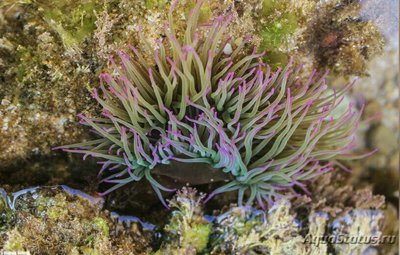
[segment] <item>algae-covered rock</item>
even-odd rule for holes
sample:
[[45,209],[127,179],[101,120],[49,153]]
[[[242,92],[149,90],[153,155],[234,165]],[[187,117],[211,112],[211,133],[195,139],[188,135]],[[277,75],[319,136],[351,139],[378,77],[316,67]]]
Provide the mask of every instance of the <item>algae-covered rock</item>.
[[[379,240],[381,233],[379,230],[379,221],[382,220],[382,212],[374,210],[353,210],[349,213],[341,217],[333,217],[327,213],[321,211],[317,211],[310,214],[308,219],[303,219],[297,215],[296,209],[292,208],[290,203],[283,201],[279,202],[267,213],[249,208],[238,207],[234,207],[227,212],[217,217],[217,222],[211,243],[213,248],[211,254],[309,254],[331,254],[332,246],[335,250],[335,254],[362,254],[371,247],[379,244],[376,242],[367,243],[363,242],[355,243],[348,240],[362,237]],[[341,243],[337,240],[341,238]]]
[[[97,73],[101,65],[89,48],[85,48],[85,54],[74,54],[64,45],[63,38],[45,20],[45,11],[52,8],[43,6],[53,1],[27,1],[15,2],[5,1],[0,8],[0,46],[2,50],[0,56],[0,135],[2,139],[0,146],[0,156],[1,168],[7,167],[16,161],[34,156],[49,154],[55,141],[69,141],[85,137],[83,130],[74,126],[76,112],[95,109],[92,103],[86,87],[97,80]],[[84,45],[79,45],[80,49],[84,49]],[[56,6],[53,11],[57,10]]]
[[[217,200],[217,209],[211,217],[206,215],[214,205],[202,205],[202,198],[192,189],[181,190],[171,201],[172,212],[161,209],[148,199],[151,194],[141,185],[129,187],[136,195],[122,190],[108,198],[112,207],[157,219],[159,233],[148,229],[137,221],[126,221],[104,209],[101,201],[75,194],[64,187],[43,187],[11,194],[10,192],[33,185],[73,184],[86,192],[97,189],[96,173],[89,169],[99,169],[88,161],[83,163],[61,153],[54,153],[51,149],[54,145],[67,144],[87,139],[92,136],[77,124],[76,114],[81,111],[91,117],[98,109],[89,92],[99,84],[98,75],[108,67],[109,57],[119,49],[126,49],[128,45],[143,46],[143,41],[137,30],[141,28],[152,48],[156,47],[156,39],[165,37],[163,22],[173,1],[161,0],[83,0],[79,1],[43,0],[0,0],[0,185],[6,184],[8,193],[0,189],[0,251],[28,251],[34,254],[158,254],[394,254],[398,247],[389,242],[380,247],[373,244],[340,244],[324,241],[324,237],[353,236],[365,235],[375,239],[387,235],[398,238],[398,149],[395,142],[398,138],[398,45],[388,51],[376,61],[370,62],[382,52],[383,45],[390,41],[398,42],[398,8],[393,7],[396,1],[310,0],[221,0],[217,1],[205,0],[200,15],[200,27],[207,27],[210,16],[229,15],[232,24],[227,31],[233,39],[229,47],[222,49],[227,54],[247,36],[259,51],[266,51],[266,58],[276,69],[286,63],[289,55],[295,55],[296,62],[305,62],[306,70],[319,69],[332,69],[330,78],[342,80],[342,76],[364,76],[354,89],[353,97],[358,100],[356,106],[360,108],[363,100],[368,103],[364,119],[380,115],[366,134],[366,147],[381,150],[360,163],[351,164],[355,170],[350,177],[351,185],[334,175],[327,175],[310,186],[312,195],[278,203],[267,212],[257,208],[232,206],[220,208],[221,204],[229,203],[229,194]],[[181,0],[172,14],[177,21],[176,33],[181,34],[194,1]],[[146,61],[151,61],[151,54],[147,50],[143,54]],[[372,193],[385,194],[390,204],[385,205],[383,197]]]
[[384,40],[383,35],[378,26],[371,20],[364,17],[362,13],[363,1],[354,1],[335,0],[331,1],[322,2],[316,6],[317,10],[305,32],[306,44],[307,51],[315,56],[315,66],[326,69],[327,67],[337,74],[344,75],[355,75],[362,76],[368,74],[367,65],[374,57],[380,55],[383,51]]
[[[330,193],[331,189],[336,189],[335,184],[328,182],[333,178],[329,178],[317,184],[326,183],[327,192],[322,192],[318,189],[314,189],[321,195],[315,200],[306,197],[302,197],[292,203],[287,200],[281,200],[266,212],[252,207],[238,207],[234,205],[215,212],[213,216],[204,216],[200,210],[202,196],[196,195],[195,190],[185,188],[181,190],[169,204],[175,208],[169,222],[164,228],[163,244],[156,254],[289,254],[362,254],[367,251],[371,251],[377,246],[382,234],[383,211],[381,209],[383,201],[381,196],[373,196],[369,190],[354,190],[350,187],[345,188],[347,196],[340,198],[340,192],[334,195]],[[353,242],[353,238],[368,238],[376,242]],[[198,241],[208,239],[207,245],[203,247]],[[205,227],[208,231],[198,231]],[[208,224],[204,219],[210,220]]]
[[381,11],[375,11],[370,3],[363,3],[373,1],[352,1],[336,0],[324,1],[302,0],[298,1],[286,0],[263,0],[259,9],[253,13],[256,33],[263,38],[259,49],[267,51],[266,57],[273,67],[281,67],[287,63],[290,55],[296,55],[296,60],[305,64],[310,70],[316,68],[320,70],[331,69],[334,74],[363,76],[368,74],[368,65],[371,60],[382,53],[384,43],[383,32],[375,21],[385,14]]
[[202,199],[204,198],[204,194],[197,195],[197,191],[195,189],[187,188],[183,188],[182,190],[177,192],[177,195],[168,204],[175,210],[171,212],[171,217],[168,224],[164,228],[164,241],[161,245],[161,249],[155,253],[158,254],[198,254],[203,252],[207,246],[210,234],[211,234],[211,224],[206,219],[203,214],[202,207]]
[[[113,216],[107,211],[102,209],[102,199],[93,197],[64,186],[55,186],[53,187],[34,188],[20,191],[6,197],[8,201],[6,203],[2,202],[0,209],[1,218],[0,239],[0,250],[9,251],[28,251],[32,254],[147,254],[150,250],[151,232],[143,231],[140,223],[122,224],[117,217]],[[10,213],[15,220],[9,220]]]
[[32,0],[14,1],[6,0],[0,2],[0,138],[0,170],[27,158],[51,155],[51,148],[56,144],[74,142],[88,137],[86,131],[76,125],[76,114],[80,112],[91,112],[97,111],[90,95],[91,88],[98,86],[98,76],[107,63],[109,57],[119,47],[125,47],[130,43],[137,45],[136,35],[138,23],[144,19],[143,5],[142,1],[101,1],[95,0],[73,1]]
[[[336,183],[331,181],[332,179],[341,180],[336,177],[329,176],[314,185],[313,191],[320,194],[314,199],[307,197],[301,197],[291,203],[287,200],[281,200],[267,211],[261,210],[247,206],[238,207],[234,205],[214,212],[213,216],[204,216],[200,210],[202,196],[196,195],[195,190],[183,188],[169,204],[175,208],[168,223],[164,228],[163,242],[156,254],[289,254],[362,254],[376,250],[379,244],[378,240],[382,240],[383,220],[382,206],[384,202],[382,196],[373,196],[369,189],[355,190],[351,187],[342,184],[343,189],[337,193],[333,194],[332,190],[338,188]],[[199,242],[197,242],[200,238],[204,240],[208,239],[207,245],[202,249]],[[359,242],[354,242],[355,238],[365,238]],[[207,231],[199,231],[200,228],[207,228]],[[321,192],[322,187],[326,188],[326,192]],[[205,218],[211,222],[206,223]],[[192,239],[186,239],[189,235]]]
[[294,215],[290,213],[291,207],[289,201],[282,201],[266,212],[247,207],[233,207],[228,211],[216,217],[216,225],[211,242],[212,246],[211,254],[255,254],[259,253],[264,254],[304,254],[305,248],[302,236],[299,233],[299,226],[295,219]]
[[[0,250],[9,251],[28,251],[34,254],[160,254],[176,255],[185,254],[314,254],[361,254],[375,249],[382,237],[382,232],[393,233],[384,231],[383,224],[382,197],[374,196],[368,191],[347,188],[335,195],[328,193],[336,187],[324,180],[328,192],[320,192],[320,196],[314,200],[307,197],[301,197],[291,202],[282,199],[267,211],[247,206],[240,207],[233,205],[214,211],[212,216],[204,214],[203,207],[204,194],[198,194],[194,188],[182,188],[169,203],[172,209],[167,224],[156,226],[143,222],[132,216],[120,216],[103,209],[103,199],[91,196],[65,186],[56,186],[27,189],[8,195],[2,190],[0,209]],[[376,241],[370,242],[336,241],[339,240],[352,240],[360,237]],[[344,191],[347,196],[340,201]]]

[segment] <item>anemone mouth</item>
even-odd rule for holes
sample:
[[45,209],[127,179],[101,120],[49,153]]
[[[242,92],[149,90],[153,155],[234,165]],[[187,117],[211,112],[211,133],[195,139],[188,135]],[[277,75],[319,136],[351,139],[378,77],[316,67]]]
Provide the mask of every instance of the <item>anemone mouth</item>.
[[217,168],[213,168],[210,164],[206,163],[186,163],[172,160],[169,165],[158,165],[151,171],[155,175],[159,175],[167,177],[177,182],[185,185],[192,186],[214,183],[221,182],[228,182],[233,180],[235,178],[230,173],[226,173]]

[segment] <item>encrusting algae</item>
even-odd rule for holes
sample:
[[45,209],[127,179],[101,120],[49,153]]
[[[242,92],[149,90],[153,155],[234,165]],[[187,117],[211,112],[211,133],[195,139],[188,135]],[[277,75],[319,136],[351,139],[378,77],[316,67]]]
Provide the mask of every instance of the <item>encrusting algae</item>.
[[[370,19],[382,21],[379,12],[369,10],[383,1],[245,0],[190,1],[142,0],[138,1],[122,0],[98,1],[3,0],[0,4],[0,185],[9,192],[0,189],[0,251],[28,251],[32,254],[391,254],[396,250],[398,212],[395,207],[399,195],[393,189],[397,176],[381,178],[390,161],[390,169],[395,169],[397,152],[386,127],[393,112],[386,108],[387,99],[381,93],[389,93],[395,105],[397,101],[379,72],[387,67],[368,69],[372,59],[380,55],[386,42],[382,36],[382,25]],[[366,147],[359,151],[380,149],[379,153],[362,162],[348,162],[355,172],[340,177],[340,168],[348,170],[342,161],[351,154],[359,121],[376,115],[377,110],[384,113],[367,132]],[[382,246],[380,242],[339,244],[322,240],[326,237],[367,236],[377,241],[390,236]],[[77,142],[83,143],[64,148],[96,157],[83,162],[74,155],[50,150],[55,146]],[[367,109],[362,116],[362,95],[375,84],[380,92],[372,95],[380,104],[374,108],[368,100]],[[356,91],[342,80],[351,80],[353,75],[363,76],[363,85]],[[71,185],[91,194],[100,190],[107,198],[93,197],[56,184]],[[375,192],[386,194],[388,202],[384,205],[384,197],[371,194],[372,184]],[[135,215],[155,224],[145,223],[133,216],[117,216],[121,213]],[[172,210],[163,211],[156,195]],[[80,120],[87,128],[77,125],[76,113],[82,113]],[[47,185],[38,188],[16,191],[33,185]],[[318,73],[312,70],[332,69],[330,73]],[[333,91],[331,80],[341,84]],[[387,78],[396,85],[397,76]],[[205,194],[185,186],[195,186]],[[349,107],[347,101],[358,100]],[[118,208],[118,214],[108,212]]]
[[[352,253],[361,254],[368,250],[372,251],[378,243],[365,244],[361,243],[341,244],[318,242],[318,240],[330,236],[359,236],[361,230],[364,235],[376,238],[381,237],[382,214],[380,210],[383,203],[382,197],[374,196],[368,191],[352,191],[351,186],[342,186],[349,198],[356,198],[353,202],[343,199],[346,204],[340,204],[340,200],[331,200],[328,194],[321,192],[318,200],[312,201],[306,196],[292,202],[282,200],[274,205],[268,212],[245,206],[240,207],[233,205],[214,212],[212,216],[203,214],[204,194],[199,194],[194,188],[182,188],[169,202],[172,209],[167,224],[158,228],[148,223],[143,223],[130,217],[119,216],[102,208],[102,199],[93,197],[65,186],[54,186],[22,190],[9,195],[0,189],[0,250],[15,251],[28,251],[34,254],[165,254],[177,255],[184,254],[190,255],[201,254],[291,254],[331,254],[330,250],[334,250],[336,254],[344,255]],[[325,184],[328,190],[338,188],[331,184],[329,176],[317,184]],[[309,212],[306,216],[303,211]]]
[[0,211],[1,218],[0,243],[0,250],[20,252],[28,250],[32,254],[141,254],[148,254],[151,250],[149,244],[152,239],[152,232],[144,231],[140,223],[132,222],[128,224],[121,222],[107,211],[102,209],[102,199],[91,197],[83,193],[77,194],[74,190],[67,187],[53,186],[55,187],[44,187],[25,190],[14,193],[14,197],[10,197],[5,194],[0,199],[1,204]]

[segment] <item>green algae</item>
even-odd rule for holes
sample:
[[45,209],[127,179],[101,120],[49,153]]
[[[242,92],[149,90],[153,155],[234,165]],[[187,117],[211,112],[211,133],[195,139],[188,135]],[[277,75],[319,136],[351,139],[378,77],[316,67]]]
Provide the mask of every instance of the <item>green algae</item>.
[[[102,201],[84,194],[58,187],[46,187],[31,189],[13,194],[12,200],[13,209],[0,197],[0,216],[4,217],[4,211],[9,211],[13,219],[6,224],[7,228],[0,228],[0,250],[15,251],[29,251],[33,254],[150,254],[158,255],[165,254],[175,255],[186,254],[302,254],[330,254],[329,250],[334,249],[337,254],[349,254],[353,252],[360,254],[370,248],[369,244],[332,245],[328,244],[315,245],[306,240],[326,235],[331,235],[337,232],[358,235],[362,232],[372,236],[379,236],[382,213],[379,209],[383,204],[382,196],[373,196],[369,190],[355,190],[350,186],[343,186],[338,190],[338,183],[331,183],[332,177],[328,176],[319,180],[312,191],[319,195],[312,199],[304,197],[292,202],[281,200],[267,212],[255,208],[231,206],[215,211],[213,215],[205,217],[203,207],[204,194],[198,194],[194,188],[182,188],[169,203],[172,208],[168,222],[163,228],[161,235],[155,229],[144,231],[139,223],[131,222],[121,222],[101,207]],[[159,235],[161,244],[158,250],[153,236]],[[307,210],[307,214],[301,213]]]
[[[134,223],[128,228],[115,221],[107,211],[103,211],[101,201],[92,197],[88,198],[78,195],[66,192],[64,188],[55,186],[31,189],[24,192],[19,192],[18,196],[13,198],[13,203],[15,207],[11,212],[15,220],[9,224],[7,229],[0,229],[0,250],[13,251],[28,251],[34,254],[148,254],[148,241],[152,240],[148,234],[144,234]],[[126,235],[122,235],[121,229]],[[1,209],[0,215],[4,214]]]
[[23,251],[24,249],[22,236],[17,232],[13,232],[15,233],[10,233],[8,238],[9,238],[6,242],[3,247],[4,250],[11,251]]
[[202,252],[207,246],[211,232],[212,228],[210,224],[198,224],[200,225],[196,225],[190,229],[190,231],[185,232],[185,236],[183,238],[185,243],[189,243],[195,247],[198,252]]
[[[275,19],[268,20],[263,31],[262,30],[263,45],[269,49],[279,48],[286,38],[297,29],[299,28],[299,26],[296,14],[288,11],[290,10],[285,10],[286,12],[283,11],[285,5],[281,4],[280,6],[276,1],[271,0],[267,1],[264,1],[264,8],[263,15],[267,16],[273,16],[275,12],[283,12]],[[270,7],[274,6],[274,8]]]
[[161,245],[161,249],[154,254],[201,254],[206,249],[212,229],[212,224],[205,219],[202,209],[202,201],[204,198],[204,194],[197,194],[197,189],[188,188],[184,188],[176,193],[178,194],[168,203],[174,210],[168,223],[164,228],[164,241]]
[[103,234],[104,236],[109,237],[109,228],[108,224],[106,220],[100,217],[95,217],[92,222],[93,226],[94,224],[95,229],[100,230]]
[[[14,218],[15,219],[14,215],[12,211],[8,205],[6,199],[1,196],[0,197],[0,232],[8,230],[13,223]],[[2,191],[1,188],[0,191]]]
[[95,23],[97,14],[101,11],[103,6],[100,1],[95,0],[75,1],[66,1],[59,0],[55,1],[47,1],[39,4],[39,7],[43,14],[43,18],[60,36],[66,48],[76,48],[88,36],[94,31],[96,27]]
[[145,0],[145,4],[146,8],[151,9],[151,8],[160,7],[165,7],[167,5],[167,1],[165,0]]
[[274,68],[281,67],[287,64],[289,59],[288,54],[279,49],[283,46],[285,47],[289,38],[299,27],[298,13],[295,9],[289,8],[289,4],[288,1],[269,0],[264,0],[262,7],[262,15],[266,21],[262,26],[261,32],[260,32],[262,40],[261,44],[261,48],[266,51],[265,61],[269,63],[273,63],[272,67]]

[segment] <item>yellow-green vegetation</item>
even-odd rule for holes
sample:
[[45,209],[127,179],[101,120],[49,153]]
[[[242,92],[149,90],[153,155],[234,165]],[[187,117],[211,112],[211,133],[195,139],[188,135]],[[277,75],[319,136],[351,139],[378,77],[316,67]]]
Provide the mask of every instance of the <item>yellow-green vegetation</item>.
[[167,3],[167,1],[165,0],[145,0],[145,4],[146,8],[150,9],[156,7],[165,7]]
[[[51,221],[55,221],[59,219],[63,219],[67,217],[70,212],[67,210],[68,206],[65,195],[61,194],[58,194],[54,197],[46,197],[42,196],[37,199],[37,203],[36,205],[38,213],[45,217],[46,217]],[[74,208],[78,210],[83,210],[83,208]],[[76,205],[82,207],[81,203]]]
[[164,227],[165,237],[160,249],[156,254],[169,254],[173,255],[186,254],[198,254],[204,251],[207,246],[212,229],[212,225],[204,218],[201,206],[204,195],[198,195],[196,190],[191,188],[184,188],[180,191],[178,191],[176,196],[169,203],[171,207],[175,209],[168,224]]
[[109,235],[109,228],[108,224],[106,220],[100,217],[95,217],[92,222],[95,228],[95,229],[100,230],[103,234],[104,235],[108,237]]
[[45,1],[38,1],[39,9],[42,13],[44,19],[60,36],[64,44],[68,48],[75,48],[89,35],[93,32],[96,27],[95,23],[97,14],[101,11],[104,6],[100,0],[82,0],[78,1],[72,0],[54,0],[56,1],[49,0]]
[[261,33],[262,41],[261,45],[262,49],[267,51],[266,62],[270,63],[274,63],[273,67],[281,67],[287,64],[289,57],[285,49],[289,46],[291,37],[296,30],[299,29],[301,18],[300,11],[295,8],[291,1],[285,0],[263,0],[262,11],[262,16],[264,20],[262,24]]
[[[313,197],[300,197],[291,202],[282,199],[266,212],[255,208],[231,206],[214,212],[212,217],[208,216],[207,220],[202,209],[204,195],[198,194],[194,188],[182,188],[168,204],[173,208],[168,222],[164,227],[160,237],[161,247],[153,254],[151,246],[157,246],[152,237],[157,234],[151,230],[144,231],[138,222],[120,223],[117,217],[102,209],[100,200],[75,191],[71,193],[60,187],[47,187],[32,189],[28,192],[19,192],[18,196],[6,202],[0,195],[0,226],[5,225],[5,228],[0,228],[0,250],[17,251],[29,251],[34,254],[116,254],[193,255],[199,254],[226,255],[253,254],[319,254],[323,255],[330,254],[346,255],[351,254],[362,254],[367,250],[373,250],[372,245],[363,243],[339,244],[315,243],[316,238],[323,236],[348,235],[353,236],[365,235],[377,238],[381,235],[382,207],[384,201],[382,196],[373,196],[369,190],[354,190],[352,186],[343,185],[342,179],[328,174],[317,181],[311,190]],[[10,217],[4,222],[6,211]],[[2,197],[4,192],[0,190]]]
[[332,69],[335,74],[346,75],[367,75],[367,65],[372,58],[382,53],[383,43],[383,37],[374,21],[368,20],[362,14],[362,4],[358,1],[335,0],[331,1],[297,0],[263,0],[261,10],[255,18],[259,17],[259,22],[257,22],[258,32],[262,38],[261,49],[267,51],[266,59],[274,67],[283,67],[287,62],[290,55],[295,56],[298,62],[304,62],[312,68],[323,69]]
[[97,15],[102,9],[106,7],[105,1],[99,0],[82,0],[78,1],[70,0],[65,1],[61,0],[22,0],[16,1],[6,0],[0,4],[0,8],[6,8],[9,10],[18,5],[27,5],[31,8],[37,9],[39,14],[43,20],[45,20],[52,29],[57,32],[66,48],[78,49],[78,45],[95,30],[96,26],[95,24]]
[[209,238],[209,236],[211,232],[211,225],[209,224],[199,224],[189,228],[191,229],[185,232],[183,237],[183,241],[186,245],[188,244],[196,248],[197,251],[202,251],[206,248]]
[[[64,191],[61,187],[51,187],[47,188],[40,188],[34,191],[23,193],[18,197],[11,213],[15,220],[7,223],[8,228],[0,229],[0,250],[15,251],[29,251],[33,254],[135,254],[147,254],[150,250],[148,245],[151,240],[149,233],[145,234],[134,222],[128,227],[114,220],[108,212],[102,210],[101,200],[89,200],[78,195],[73,195]],[[5,206],[0,206],[0,220],[4,218]],[[12,209],[8,208],[8,213]]]
[[3,249],[7,251],[24,251],[23,240],[22,242],[23,238],[21,235],[17,230],[12,230],[14,231],[10,231],[7,236],[7,240],[4,244]]
[[[200,9],[199,17],[199,21],[200,23],[205,22],[209,22],[212,17],[212,13],[210,5],[208,2],[209,1],[204,1]],[[196,1],[191,1],[189,0],[187,5],[186,6],[185,11],[186,15],[188,15],[190,10],[194,8],[196,3]]]
[[[225,255],[232,254],[292,254],[307,255],[312,254],[336,254],[340,255],[355,254],[364,254],[365,250],[374,251],[375,244],[352,243],[347,245],[339,243],[335,244],[323,242],[317,244],[317,239],[324,237],[337,238],[338,235],[344,236],[360,236],[361,231],[365,235],[376,238],[380,237],[380,222],[383,216],[382,211],[375,209],[383,204],[380,197],[373,197],[370,192],[362,191],[352,191],[349,186],[343,186],[344,190],[356,200],[363,199],[371,209],[363,209],[363,205],[355,205],[347,207],[340,203],[341,198],[336,197],[336,200],[329,200],[329,195],[324,198],[328,200],[316,200],[312,202],[304,197],[295,202],[295,207],[287,201],[281,200],[270,209],[268,213],[248,207],[234,207],[216,217],[210,242],[211,254]],[[328,186],[328,191],[332,192],[333,186]],[[304,210],[308,211],[307,215],[303,215]],[[336,250],[333,253],[329,250]]]
[[[3,231],[5,231],[10,228],[10,223],[11,225],[14,218],[13,216],[14,216],[5,199],[7,198],[2,196],[2,192],[6,193],[0,188],[0,232]],[[0,234],[0,244],[2,239]]]

